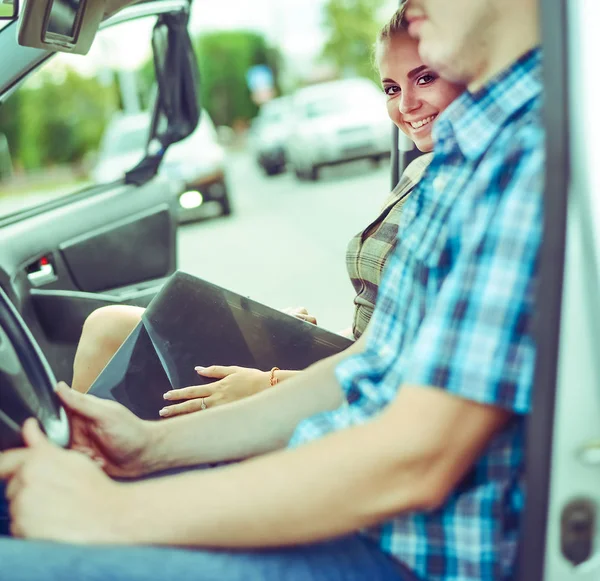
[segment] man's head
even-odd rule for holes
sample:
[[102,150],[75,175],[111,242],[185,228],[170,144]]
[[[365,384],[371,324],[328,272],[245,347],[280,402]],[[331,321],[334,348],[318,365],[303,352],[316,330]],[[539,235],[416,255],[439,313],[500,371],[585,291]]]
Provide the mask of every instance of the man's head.
[[538,43],[538,0],[407,0],[405,4],[405,16],[411,36],[419,40],[419,53],[424,61],[450,81],[467,84],[474,91]]

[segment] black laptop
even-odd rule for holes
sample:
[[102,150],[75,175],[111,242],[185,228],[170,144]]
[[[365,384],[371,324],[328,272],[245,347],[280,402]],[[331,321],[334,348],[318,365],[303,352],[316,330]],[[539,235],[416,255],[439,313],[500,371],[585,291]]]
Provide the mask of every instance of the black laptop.
[[248,298],[183,272],[176,272],[149,305],[141,321],[108,364],[91,387],[90,393],[103,398],[119,401],[140,417],[146,419],[159,419],[159,410],[166,404],[162,396],[168,390],[215,381],[200,376],[194,371],[195,366],[234,365],[269,370],[275,366],[281,369],[300,370],[319,360],[338,353],[351,345],[351,340],[289,315]]

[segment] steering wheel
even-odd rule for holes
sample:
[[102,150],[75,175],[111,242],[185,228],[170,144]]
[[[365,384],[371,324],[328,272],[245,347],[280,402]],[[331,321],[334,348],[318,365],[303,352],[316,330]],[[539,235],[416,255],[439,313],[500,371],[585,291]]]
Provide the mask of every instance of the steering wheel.
[[56,382],[53,372],[39,347],[22,318],[2,288],[0,288],[0,450],[22,446],[21,428],[24,421],[29,417],[35,417],[50,440],[58,446],[65,447],[70,443],[70,428],[67,415],[54,390]]

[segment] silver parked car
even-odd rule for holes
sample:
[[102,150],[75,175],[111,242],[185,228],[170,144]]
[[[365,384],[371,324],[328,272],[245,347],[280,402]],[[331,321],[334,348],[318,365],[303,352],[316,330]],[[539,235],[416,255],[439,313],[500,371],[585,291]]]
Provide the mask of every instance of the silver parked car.
[[335,81],[314,85],[300,89],[293,95],[291,119],[291,128],[286,148],[288,159],[298,178],[318,179],[320,167],[358,159],[368,158],[378,161],[391,153],[391,125],[387,115],[383,94],[374,83],[366,79],[355,78]]
[[284,171],[286,167],[286,161],[285,148],[290,129],[290,97],[279,97],[262,105],[259,114],[255,119],[253,123],[251,140],[257,163],[268,176],[276,175]]
[[[216,203],[220,205],[221,215],[230,215],[231,207],[225,176],[225,152],[217,140],[217,133],[207,112],[203,110],[198,125],[192,134],[183,140],[169,147],[159,168],[159,173],[171,179],[185,182],[184,192],[178,197],[177,218],[180,223],[193,221],[206,216],[205,207],[208,203]],[[111,120],[103,137],[98,161],[92,173],[95,183],[109,183],[122,178],[125,173],[135,167],[144,157],[150,128],[150,117],[148,113],[118,115]]]

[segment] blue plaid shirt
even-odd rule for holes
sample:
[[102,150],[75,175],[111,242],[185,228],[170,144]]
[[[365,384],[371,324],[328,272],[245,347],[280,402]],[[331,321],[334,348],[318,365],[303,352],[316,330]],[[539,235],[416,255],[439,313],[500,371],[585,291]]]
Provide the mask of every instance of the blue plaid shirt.
[[364,353],[349,357],[337,367],[336,375],[345,392],[347,401],[340,409],[309,418],[299,425],[289,445],[294,446],[337,430],[367,421],[389,404],[402,384],[434,386],[470,400],[510,410],[514,415],[507,428],[497,435],[442,508],[431,512],[403,514],[365,533],[374,537],[381,547],[428,581],[497,581],[510,578],[516,555],[519,522],[523,507],[524,417],[530,411],[535,355],[531,329],[537,261],[542,232],[544,137],[540,114],[542,93],[540,52],[536,49],[523,57],[476,94],[464,93],[438,119],[434,129],[435,155],[421,183],[405,205],[400,238],[384,274]]

